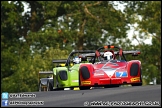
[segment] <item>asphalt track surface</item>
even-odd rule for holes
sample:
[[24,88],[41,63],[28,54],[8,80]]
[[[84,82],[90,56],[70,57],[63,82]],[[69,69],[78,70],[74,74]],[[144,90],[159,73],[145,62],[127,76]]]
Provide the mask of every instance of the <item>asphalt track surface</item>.
[[[145,86],[136,86],[132,87],[132,86],[127,87],[107,88],[99,88],[88,90],[70,90],[58,91],[38,92],[33,92],[31,93],[36,94],[36,98],[13,98],[8,100],[12,101],[43,101],[44,103],[44,105],[13,105],[9,105],[9,107],[13,107],[11,106],[18,107],[63,107],[92,107],[91,103],[96,102],[100,107],[102,102],[105,106],[105,107],[109,107],[104,104],[112,101],[111,106],[110,104],[106,104],[108,105],[112,107],[112,105],[116,105],[116,106],[127,104],[132,102],[134,105],[134,106],[138,104],[139,107],[143,107],[139,105],[142,104],[146,106],[147,107],[154,105],[153,107],[161,107],[161,85],[149,85]],[[27,92],[24,94],[29,94],[32,92]],[[129,106],[127,105],[123,106],[125,107]],[[143,102],[143,103],[140,102],[144,101]],[[96,104],[95,108],[97,106]],[[98,104],[97,102],[98,100]]]

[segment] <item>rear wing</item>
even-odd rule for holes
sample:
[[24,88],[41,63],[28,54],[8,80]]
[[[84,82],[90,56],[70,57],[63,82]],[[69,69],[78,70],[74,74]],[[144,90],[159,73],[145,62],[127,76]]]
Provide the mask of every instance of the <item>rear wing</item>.
[[66,63],[67,60],[66,59],[63,59],[59,60],[52,60],[53,63]]
[[[67,59],[62,59],[58,60],[52,60],[53,63],[63,63],[58,65],[60,66],[65,66],[66,60]],[[41,74],[52,74],[53,76],[53,71],[39,71],[38,76],[39,79],[40,75]]]
[[66,63],[67,60],[65,59],[62,59],[58,60],[52,60],[53,63]]
[[[131,54],[135,56],[135,55],[139,55],[140,53],[140,51],[138,50],[133,50],[131,51],[123,51],[123,53],[124,55]],[[87,54],[81,54],[80,56],[94,57],[95,55],[95,53],[91,53]],[[115,56],[116,55],[119,55],[119,51],[114,51]],[[100,52],[101,55],[105,53],[104,52]]]
[[39,74],[53,74],[53,71],[39,71]]
[[47,74],[45,75],[51,75],[52,78],[53,76],[53,71],[39,71],[38,76],[38,78],[40,78],[40,74],[45,74],[43,75]]
[[139,50],[135,50],[133,51],[123,51],[124,54],[136,54],[134,53],[139,54],[140,54],[140,51]]
[[[44,74],[48,75],[51,75],[52,79],[53,77],[53,71],[39,71],[38,74],[38,85],[40,80],[40,75],[42,74],[46,75]],[[48,78],[48,77],[47,76],[47,78]]]
[[67,59],[62,59],[58,60],[52,60],[52,63],[57,63],[56,67],[60,67],[65,66]]
[[[141,53],[140,52],[139,50],[133,50],[131,51],[123,51],[124,56],[125,55],[130,54],[132,54],[132,56],[137,56]],[[114,54],[117,55],[119,54],[119,51],[115,51]]]

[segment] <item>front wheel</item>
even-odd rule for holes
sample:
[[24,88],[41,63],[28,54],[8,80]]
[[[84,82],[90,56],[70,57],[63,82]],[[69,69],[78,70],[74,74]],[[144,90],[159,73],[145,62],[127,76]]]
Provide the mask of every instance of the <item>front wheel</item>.
[[105,85],[104,88],[111,88],[111,85]]
[[70,90],[74,90],[74,87],[70,87]]
[[41,82],[40,84],[39,82],[39,92],[44,91],[46,91],[47,87],[46,86],[42,86]]
[[142,81],[141,83],[136,83],[130,85],[134,86],[142,86]]
[[120,87],[120,85],[116,84],[117,85],[112,85],[112,87]]
[[53,90],[56,91],[64,90],[64,88],[59,87],[59,82],[57,81],[56,86],[57,87]]
[[42,85],[43,84],[39,83],[39,92],[43,91],[42,86]]

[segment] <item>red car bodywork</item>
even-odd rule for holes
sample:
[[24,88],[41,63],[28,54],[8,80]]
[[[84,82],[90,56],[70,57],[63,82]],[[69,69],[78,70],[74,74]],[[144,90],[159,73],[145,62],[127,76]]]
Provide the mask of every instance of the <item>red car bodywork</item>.
[[[80,82],[80,86],[82,87],[86,87],[103,86],[105,87],[110,86],[118,86],[124,84],[130,84],[140,86],[142,85],[141,70],[141,62],[138,60],[124,61],[126,60],[118,60],[114,58],[114,60],[108,61],[95,62],[94,64],[82,64],[80,67],[79,74]],[[120,48],[118,55],[122,56],[122,49]],[[141,52],[137,51],[131,51],[131,53],[135,53],[138,54]],[[110,47],[112,46],[107,46]],[[98,55],[97,53],[96,55]]]

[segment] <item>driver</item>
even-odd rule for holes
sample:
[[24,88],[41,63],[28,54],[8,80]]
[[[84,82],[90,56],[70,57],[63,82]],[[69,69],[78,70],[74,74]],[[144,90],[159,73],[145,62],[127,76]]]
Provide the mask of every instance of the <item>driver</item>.
[[113,60],[113,56],[112,52],[105,52],[104,55],[104,60]]
[[80,59],[77,55],[75,58],[74,56],[73,63],[75,64],[79,64],[81,61],[81,57]]

